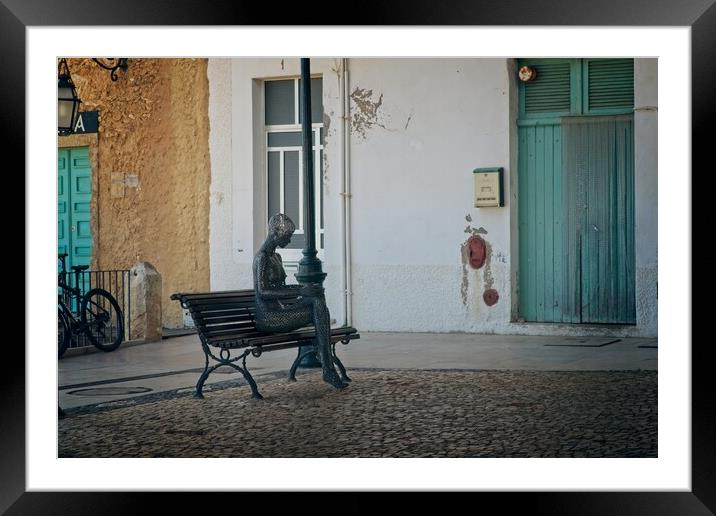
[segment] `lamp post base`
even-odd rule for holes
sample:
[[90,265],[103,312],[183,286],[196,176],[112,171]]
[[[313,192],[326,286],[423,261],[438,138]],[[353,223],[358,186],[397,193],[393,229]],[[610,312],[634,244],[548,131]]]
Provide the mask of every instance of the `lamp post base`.
[[313,351],[313,346],[301,346],[301,352],[308,352],[299,363],[297,367],[304,369],[309,369],[322,368],[321,364],[316,355],[315,351]]

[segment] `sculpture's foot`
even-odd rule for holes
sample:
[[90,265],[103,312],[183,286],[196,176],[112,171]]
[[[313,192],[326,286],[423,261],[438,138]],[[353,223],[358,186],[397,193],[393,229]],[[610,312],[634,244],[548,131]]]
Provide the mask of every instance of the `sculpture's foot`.
[[338,389],[343,389],[349,385],[343,381],[338,374],[334,371],[324,371],[323,376],[323,380]]

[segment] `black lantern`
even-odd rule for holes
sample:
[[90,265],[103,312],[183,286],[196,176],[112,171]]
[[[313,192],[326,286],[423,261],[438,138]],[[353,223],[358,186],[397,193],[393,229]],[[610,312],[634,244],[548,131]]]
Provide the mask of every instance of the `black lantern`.
[[77,95],[76,88],[72,81],[66,60],[63,57],[60,61],[58,72],[58,135],[65,135],[71,134],[76,123],[79,112],[79,105],[81,101]]

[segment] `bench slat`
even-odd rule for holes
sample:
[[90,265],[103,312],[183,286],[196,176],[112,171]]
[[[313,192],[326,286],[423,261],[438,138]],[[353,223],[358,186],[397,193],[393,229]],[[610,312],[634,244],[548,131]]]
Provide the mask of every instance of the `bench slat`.
[[204,298],[209,298],[209,299],[226,297],[239,296],[255,297],[255,292],[251,289],[243,289],[245,290],[222,291],[198,293],[178,293],[172,294],[171,299],[176,300],[182,300],[180,299],[190,300]]
[[245,317],[249,316],[253,317],[255,313],[255,310],[247,308],[234,308],[236,309],[217,310],[198,312],[193,312],[192,315],[195,320],[203,321],[217,318],[234,317]]
[[202,317],[200,320],[202,325],[207,326],[216,324],[234,322],[251,321],[255,320],[253,315],[241,315],[237,314],[235,315],[212,317]]
[[[270,344],[258,346],[253,346],[266,352],[271,351],[283,349],[295,348],[296,346],[295,341],[290,343],[280,343]],[[331,339],[332,342],[337,342],[341,340],[355,340],[360,338],[360,335],[356,333],[343,336],[332,336]]]
[[[231,349],[248,347],[260,349],[265,352],[282,349],[296,348],[301,343],[307,343],[311,340],[307,340],[303,340],[279,341],[280,342],[269,343],[258,345],[251,345],[247,344],[242,341],[223,341],[218,343],[212,344],[214,347]],[[352,334],[338,335],[331,335],[331,342],[336,342],[344,340],[353,340],[360,339],[360,336],[357,332]]]
[[[233,341],[240,342],[242,347],[249,346],[256,346],[280,342],[294,342],[309,340],[315,338],[315,330],[312,328],[308,328],[302,331],[298,331],[287,333],[270,333],[257,331],[244,333],[227,334],[206,339],[209,344],[215,346],[221,346],[222,342]],[[339,327],[331,329],[331,336],[342,336],[358,332],[354,327]]]
[[232,336],[238,338],[243,338],[244,335],[255,330],[255,326],[252,324],[227,324],[225,325],[217,325],[203,328],[204,334],[207,338],[212,339],[215,337],[228,336]]
[[[293,341],[310,340],[315,338],[315,331],[312,329],[304,331],[280,334],[270,334],[266,336],[246,339],[244,340],[251,346],[261,346],[278,342],[289,341]],[[354,329],[356,328],[345,327],[341,328],[336,328],[331,330],[331,338],[336,338],[339,340],[344,336],[353,334],[358,332]]]
[[192,312],[197,312],[201,313],[214,311],[236,309],[250,309],[251,311],[255,311],[255,301],[237,301],[227,301],[212,303],[208,303],[202,300],[201,304],[187,304],[186,307]]

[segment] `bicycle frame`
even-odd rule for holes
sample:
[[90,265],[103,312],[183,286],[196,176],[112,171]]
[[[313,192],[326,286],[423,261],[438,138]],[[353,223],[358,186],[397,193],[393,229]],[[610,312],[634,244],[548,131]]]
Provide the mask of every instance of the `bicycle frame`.
[[[84,334],[90,343],[104,351],[112,351],[123,341],[124,331],[123,313],[116,300],[110,293],[99,287],[92,289],[90,279],[90,290],[84,292],[80,285],[80,275],[87,267],[73,267],[75,279],[75,287],[68,284],[65,258],[67,254],[59,254],[58,258],[61,262],[61,270],[58,274],[58,309],[64,324],[73,340],[77,342],[74,338]],[[118,322],[111,317],[115,312],[117,316]],[[108,336],[114,341],[105,342]]]
[[[82,298],[82,293],[79,287],[79,271],[75,271],[75,283],[76,287],[73,287],[67,283],[68,272],[66,270],[65,255],[58,255],[61,265],[61,270],[58,274],[58,288],[62,291],[58,296],[58,306],[67,318],[70,324],[70,328],[72,336],[81,334],[88,325],[81,322],[79,314]],[[76,307],[76,311],[71,310],[73,300]]]

